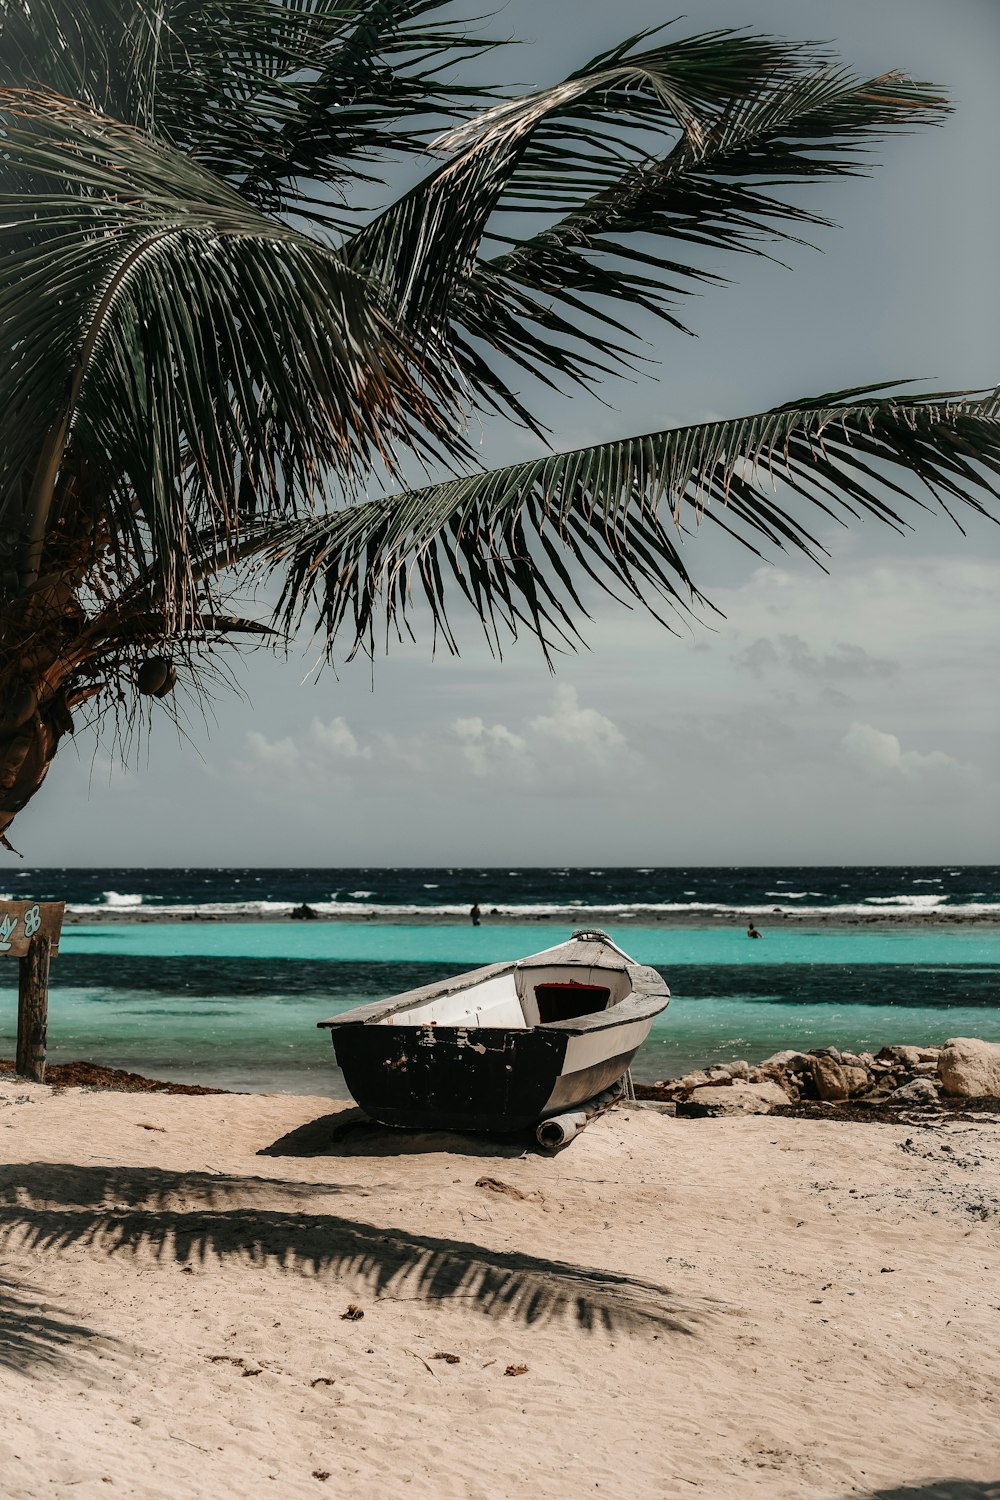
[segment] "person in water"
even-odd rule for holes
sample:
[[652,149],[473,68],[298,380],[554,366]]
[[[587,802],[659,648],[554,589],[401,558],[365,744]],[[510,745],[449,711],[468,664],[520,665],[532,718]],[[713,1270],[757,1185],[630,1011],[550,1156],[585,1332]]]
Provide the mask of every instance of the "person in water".
[[748,923],[747,936],[752,939],[758,939],[762,937],[762,933],[756,928],[751,917]]
[[473,905],[470,911],[470,918],[473,926],[478,927],[481,922],[481,910],[477,901]]

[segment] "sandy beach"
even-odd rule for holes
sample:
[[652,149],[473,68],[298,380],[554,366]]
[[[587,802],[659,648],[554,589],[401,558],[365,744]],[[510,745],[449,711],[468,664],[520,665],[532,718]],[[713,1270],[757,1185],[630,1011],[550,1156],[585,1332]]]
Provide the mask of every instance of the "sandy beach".
[[1000,1494],[1000,1311],[996,1258],[1000,1202],[1000,1122],[983,1117],[888,1125],[764,1118],[685,1120],[627,1107],[604,1117],[556,1157],[459,1136],[408,1137],[361,1125],[323,1099],[269,1095],[181,1097],[53,1088],[0,1079],[0,1207],[4,1255],[0,1332],[4,1417],[0,1449],[4,1496],[283,1497],[570,1497],[876,1497],[981,1500]]

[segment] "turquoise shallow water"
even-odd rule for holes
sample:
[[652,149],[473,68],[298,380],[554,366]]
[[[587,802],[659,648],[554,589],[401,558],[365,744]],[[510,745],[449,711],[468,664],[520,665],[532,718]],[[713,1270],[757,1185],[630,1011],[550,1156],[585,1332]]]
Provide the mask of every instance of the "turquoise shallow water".
[[[53,965],[48,1052],[52,1062],[85,1059],[186,1082],[224,1087],[344,1095],[328,1036],[315,1022],[341,1009],[484,963],[520,956],[565,940],[569,930],[524,923],[485,926],[270,923],[141,924],[69,927]],[[768,929],[762,942],[750,942],[741,929],[622,928],[613,935],[634,957],[662,969],[675,996],[638,1058],[634,1073],[642,1079],[670,1076],[710,1061],[762,1057],[782,1047],[835,1045],[860,1049],[897,1041],[936,1044],[953,1035],[975,1035],[1000,1042],[1000,929]],[[15,1021],[16,965],[0,965],[0,1047],[11,1056]]]
[[[61,953],[133,954],[153,959],[166,956],[316,959],[356,961],[445,963],[469,967],[514,958],[566,941],[571,929],[530,923],[473,926],[389,924],[358,922],[181,923],[70,926],[64,930]],[[627,926],[611,934],[637,961],[658,966],[706,963],[752,967],[776,963],[861,964],[1000,963],[1000,929],[971,928],[851,929],[773,927],[758,941],[748,940],[742,928],[712,929]]]

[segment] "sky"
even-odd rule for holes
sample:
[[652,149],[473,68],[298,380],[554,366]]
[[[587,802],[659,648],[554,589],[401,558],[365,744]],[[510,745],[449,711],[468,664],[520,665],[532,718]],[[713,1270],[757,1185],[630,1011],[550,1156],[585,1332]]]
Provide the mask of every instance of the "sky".
[[[13,840],[30,865],[680,865],[995,862],[1000,818],[999,528],[971,521],[965,533],[929,515],[904,539],[872,523],[819,531],[830,552],[829,573],[779,554],[764,564],[705,532],[687,544],[686,564],[719,612],[670,634],[645,615],[595,598],[585,651],[559,660],[554,676],[529,639],[492,658],[473,621],[464,621],[461,659],[431,652],[429,631],[371,665],[363,660],[315,675],[315,649],[304,636],[282,660],[260,651],[236,668],[241,693],[220,695],[204,723],[194,711],[183,739],[160,711],[139,757],[123,768],[107,743],[64,741],[45,788],[14,825]],[[947,124],[884,144],[873,177],[817,187],[808,199],[842,226],[782,252],[790,268],[733,257],[725,267],[734,283],[686,306],[697,339],[647,327],[657,377],[606,383],[599,399],[537,397],[559,448],[755,410],[820,391],[911,376],[927,389],[980,388],[1000,383],[1000,292],[995,270],[1000,198],[993,185],[1000,118],[994,63],[1000,52],[1000,7],[978,0],[698,0],[678,29],[689,34],[730,25],[833,44],[852,69],[869,76],[896,68],[943,85],[956,107]],[[521,43],[490,63],[496,80],[530,86],[553,82],[620,37],[671,16],[652,0],[619,0],[613,8],[571,0],[508,0],[489,29]],[[526,436],[495,422],[482,431],[483,460],[501,465],[537,450]]]

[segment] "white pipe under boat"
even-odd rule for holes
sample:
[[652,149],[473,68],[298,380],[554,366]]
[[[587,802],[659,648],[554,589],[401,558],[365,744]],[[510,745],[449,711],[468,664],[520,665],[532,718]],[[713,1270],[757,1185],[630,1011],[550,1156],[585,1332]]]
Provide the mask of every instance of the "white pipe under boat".
[[557,1149],[567,1144],[589,1124],[610,1109],[624,1097],[624,1091],[621,1083],[617,1083],[594,1098],[581,1109],[548,1118],[537,1125],[535,1134],[539,1144],[549,1149]]

